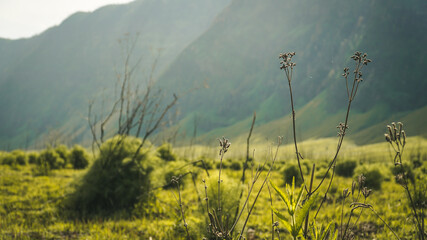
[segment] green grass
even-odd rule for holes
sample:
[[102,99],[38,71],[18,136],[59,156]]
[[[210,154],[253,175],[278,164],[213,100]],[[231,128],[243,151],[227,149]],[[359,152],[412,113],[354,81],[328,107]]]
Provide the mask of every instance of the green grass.
[[[132,212],[126,216],[118,214],[108,219],[95,217],[89,220],[73,219],[65,216],[61,210],[61,203],[74,189],[74,183],[85,174],[87,170],[72,170],[68,169],[54,170],[50,176],[34,176],[33,171],[34,165],[12,167],[0,164],[0,236],[4,239],[150,239],[181,239],[186,237],[178,205],[174,197],[177,189],[171,188],[167,190],[157,189],[152,191],[152,197],[147,208],[142,208],[137,204]],[[415,228],[409,217],[410,209],[401,186],[396,184],[391,173],[392,164],[387,144],[375,144],[363,146],[346,143],[339,161],[347,159],[357,159],[358,167],[379,168],[384,177],[380,190],[374,191],[368,199],[368,203],[373,205],[375,209],[397,233],[403,239],[413,239]],[[196,187],[188,174],[184,179],[185,183],[181,192],[185,216],[189,225],[190,235],[200,240],[205,228],[206,221],[203,179],[208,179],[206,172],[199,170],[196,179]],[[317,223],[325,225],[331,221],[340,223],[342,189],[351,188],[352,179],[336,176],[327,199],[317,218]],[[264,188],[246,227],[255,230],[256,235],[262,238],[270,238],[271,216],[268,188]],[[310,149],[310,153],[306,152],[303,164],[309,166],[316,162],[316,175],[323,171],[327,165],[326,158],[334,150],[334,139],[323,140],[311,140],[300,144],[303,149]],[[376,216],[365,209],[358,224],[365,230],[358,229],[357,233],[367,232],[367,235],[357,235],[355,239],[393,239],[393,235]],[[272,181],[283,189],[283,177],[279,169],[288,164],[295,164],[291,146],[285,145],[279,149],[279,158],[271,177]],[[410,138],[404,159],[418,156],[418,150],[426,166],[426,140],[419,138]],[[204,156],[214,167],[218,159],[218,148],[198,146],[193,148],[195,156]],[[244,145],[233,145],[224,157],[238,161],[244,157]],[[224,184],[241,177],[241,170],[224,169],[223,174]],[[260,162],[270,155],[267,146],[255,146],[255,162]],[[273,206],[285,214],[285,207],[277,194],[272,191]],[[179,148],[174,152],[182,158],[185,151],[188,156],[190,149]],[[279,225],[282,239],[290,239],[283,226]],[[210,169],[210,178],[217,179],[218,169]],[[344,213],[348,215],[350,201],[346,201]],[[186,167],[180,170],[183,173],[190,170],[194,171],[194,167]],[[325,193],[325,185],[320,190],[320,197]],[[255,194],[261,184],[260,180],[255,186]],[[255,197],[254,193],[249,199],[251,204]],[[246,197],[247,182],[243,188]],[[321,180],[315,177],[315,185]],[[245,210],[241,221],[245,218],[247,211]],[[247,175],[249,179],[251,175],[250,169]],[[154,178],[153,186],[157,183]],[[310,217],[314,215],[312,210]],[[266,174],[264,170],[262,177]],[[242,222],[237,225],[242,226]]]

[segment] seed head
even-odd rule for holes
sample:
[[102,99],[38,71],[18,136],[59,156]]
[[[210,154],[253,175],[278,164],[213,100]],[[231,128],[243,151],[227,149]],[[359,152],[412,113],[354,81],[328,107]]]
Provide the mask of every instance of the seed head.
[[394,141],[395,139],[393,134],[392,127],[389,125],[387,125],[387,130],[388,128],[389,135],[391,139],[391,141]]
[[289,68],[294,69],[292,68],[296,66],[296,63],[292,62],[292,57],[295,56],[296,53],[294,52],[290,52],[286,53],[280,53],[279,55],[279,59],[283,59],[284,60],[280,61],[280,69],[287,70]]
[[387,142],[392,143],[391,139],[389,134],[384,134],[385,138]]
[[361,176],[360,174],[358,178],[359,190],[360,190],[364,184],[366,179],[366,178],[362,173]]
[[351,191],[352,195],[354,194],[356,188],[356,184],[357,185],[355,181],[353,179]]
[[219,144],[221,148],[219,154],[220,155],[221,155],[227,152],[230,146],[231,146],[231,142],[227,139],[224,137],[221,138],[223,139],[217,139],[219,140]]
[[406,134],[404,130],[402,130],[401,135],[402,133],[403,142],[403,146],[405,146],[406,142]]
[[367,189],[367,187],[364,187],[362,191],[362,193],[365,199],[368,198],[372,191],[371,189]]
[[343,190],[343,197],[346,198],[350,195],[349,189],[347,188]]

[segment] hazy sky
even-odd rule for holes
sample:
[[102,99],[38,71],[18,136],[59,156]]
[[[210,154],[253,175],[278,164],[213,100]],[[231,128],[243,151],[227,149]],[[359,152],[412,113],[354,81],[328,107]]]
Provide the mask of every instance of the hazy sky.
[[133,0],[0,0],[0,37],[14,39],[25,37],[29,37],[42,32],[50,27],[60,24],[65,18],[78,11],[92,11],[102,6],[110,4],[115,4],[131,2]]

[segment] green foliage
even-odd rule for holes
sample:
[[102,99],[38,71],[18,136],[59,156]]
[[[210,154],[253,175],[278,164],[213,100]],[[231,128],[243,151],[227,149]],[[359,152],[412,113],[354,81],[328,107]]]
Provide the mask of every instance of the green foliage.
[[16,163],[20,165],[26,165],[27,163],[27,156],[25,152],[21,150],[15,150],[10,154],[14,155]]
[[299,186],[303,183],[298,166],[299,165],[293,164],[287,164],[289,165],[285,165],[284,169],[282,171],[283,177],[284,175],[284,180],[286,184],[292,184],[292,183],[295,178],[295,183],[298,187]]
[[[241,186],[239,180],[234,178],[227,177],[226,175],[222,175],[221,178],[222,182],[220,191],[221,199],[221,211],[222,221],[226,229],[227,228],[231,228],[231,224],[234,223],[236,211],[239,206],[240,202],[239,195],[241,190]],[[206,181],[207,189],[207,194],[209,202],[210,212],[214,212],[218,215],[218,209],[219,205],[218,200],[218,178],[210,178]],[[218,239],[209,232],[208,233],[206,227],[210,223],[209,216],[205,213],[205,224],[202,230],[208,239]],[[220,218],[217,216],[218,220]]]
[[323,225],[319,228],[316,223],[316,221],[314,221],[311,225],[311,239],[314,240],[336,240],[338,236],[338,232],[336,228],[336,224],[332,222],[330,222],[325,228]]
[[336,168],[335,171],[337,175],[345,177],[352,177],[354,173],[354,169],[355,169],[357,165],[356,161],[350,160],[346,160],[348,161],[339,162],[336,164]]
[[29,153],[28,154],[28,163],[32,164],[36,164],[38,161],[39,155],[41,155],[37,152],[31,152]]
[[1,154],[0,157],[0,164],[12,166],[21,165],[26,165],[28,160],[27,156],[25,152],[21,150],[15,150],[9,153],[6,152]]
[[12,166],[16,165],[16,158],[13,154],[9,153],[4,153],[3,155],[2,153],[1,160],[1,164],[6,165]]
[[149,175],[152,170],[151,164],[149,161],[149,150],[143,149],[135,156],[136,152],[142,140],[128,136],[115,136],[102,144],[100,150],[100,154],[84,177],[74,193],[70,195],[65,204],[66,209],[71,210],[80,217],[89,217],[95,214],[110,215],[114,213],[129,212],[138,202],[143,203],[147,201],[150,189],[150,182]]
[[89,155],[84,148],[78,145],[75,145],[71,150],[70,154],[69,155],[69,161],[75,170],[76,169],[82,169],[86,168],[89,164]]
[[322,179],[325,175],[325,173],[326,175],[326,179],[329,179],[331,175],[331,171],[333,170],[329,170],[329,172],[327,174],[326,173],[327,172],[327,168],[319,168],[315,175],[316,180],[317,179]]
[[419,175],[415,181],[414,183],[416,187],[417,188],[412,188],[411,192],[412,190],[414,204],[417,209],[421,209],[426,210],[427,208],[427,176],[425,175]]
[[46,165],[47,166],[51,169],[59,169],[64,167],[65,165],[65,160],[61,158],[59,154],[55,150],[51,148],[47,148],[41,152],[36,165],[43,166],[44,169]]
[[306,201],[302,205],[302,194],[304,190],[304,185],[299,189],[298,194],[295,190],[295,179],[292,180],[292,186],[286,184],[286,194],[279,189],[271,180],[270,184],[274,190],[278,193],[281,198],[287,209],[288,214],[290,215],[289,221],[288,218],[276,209],[274,207],[273,210],[274,214],[280,219],[282,223],[285,227],[292,235],[293,239],[297,239],[298,237],[302,236],[302,226],[304,221],[307,216],[310,209],[314,203],[318,195],[318,194],[312,196]]
[[[175,188],[178,186],[175,184],[171,183],[172,177],[178,177],[190,171],[192,171],[191,166],[187,162],[183,161],[175,161],[173,162],[169,162],[161,167],[155,169],[153,173],[153,178],[152,176],[153,182],[155,182],[160,186],[166,186],[163,188],[167,189],[171,188]],[[179,184],[184,187],[186,183],[185,179],[181,179]]]
[[[397,166],[395,166],[391,167],[391,170],[394,176],[396,176],[399,174],[405,174],[406,177],[409,182],[414,183],[415,181],[415,175],[413,171],[411,166],[407,164],[404,163],[404,164]],[[398,181],[396,177],[395,179],[396,183]]]
[[70,154],[68,149],[67,146],[60,144],[62,145],[57,146],[55,149],[55,150],[60,157],[60,158],[64,160],[64,166],[68,163],[69,155]]
[[198,162],[194,165],[205,170],[209,170],[213,169],[213,164],[214,160],[206,158],[207,157],[200,157]]
[[233,160],[233,162],[232,160],[229,166],[230,169],[235,170],[240,170],[242,167],[241,161],[237,160]]
[[172,147],[170,144],[166,143],[163,143],[157,150],[157,156],[162,159],[166,161],[174,161],[178,158],[176,156],[172,151]]
[[366,177],[364,186],[375,190],[379,190],[381,189],[381,185],[384,179],[383,175],[380,170],[376,167],[369,167],[364,166],[356,168],[355,173],[356,171],[356,176],[358,176],[362,174]]

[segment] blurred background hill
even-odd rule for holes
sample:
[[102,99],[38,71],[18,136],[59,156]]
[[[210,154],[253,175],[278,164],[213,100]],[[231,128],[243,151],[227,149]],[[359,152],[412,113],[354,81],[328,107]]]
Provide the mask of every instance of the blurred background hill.
[[[141,57],[138,79],[146,79],[156,58],[158,63],[155,73],[156,85],[167,93],[176,93],[182,95],[175,109],[178,114],[168,132],[179,130],[177,144],[186,145],[196,129],[198,142],[207,143],[223,135],[238,140],[246,136],[253,112],[257,111],[257,123],[254,134],[258,142],[278,135],[291,136],[289,93],[284,74],[279,68],[278,53],[295,51],[296,66],[292,83],[296,100],[297,128],[300,140],[336,136],[335,126],[343,120],[347,104],[344,80],[341,76],[344,66],[354,67],[350,56],[356,51],[365,51],[373,62],[363,71],[364,79],[353,106],[349,136],[359,144],[380,141],[386,124],[392,121],[403,121],[408,135],[427,136],[426,118],[427,114],[427,82],[425,78],[427,30],[427,2],[420,0],[401,1],[369,0],[340,1],[336,0],[315,1],[311,0],[264,0],[211,0],[207,1],[139,0],[128,4],[107,6],[90,13],[76,13],[57,26],[31,38],[15,40],[0,39],[0,149],[43,147],[45,138],[54,133],[64,136],[71,143],[91,139],[86,118],[89,100],[105,91],[108,97],[115,87],[116,73],[123,65],[123,42],[137,40],[133,53],[134,61]],[[187,92],[197,86],[203,86],[194,91]]]

